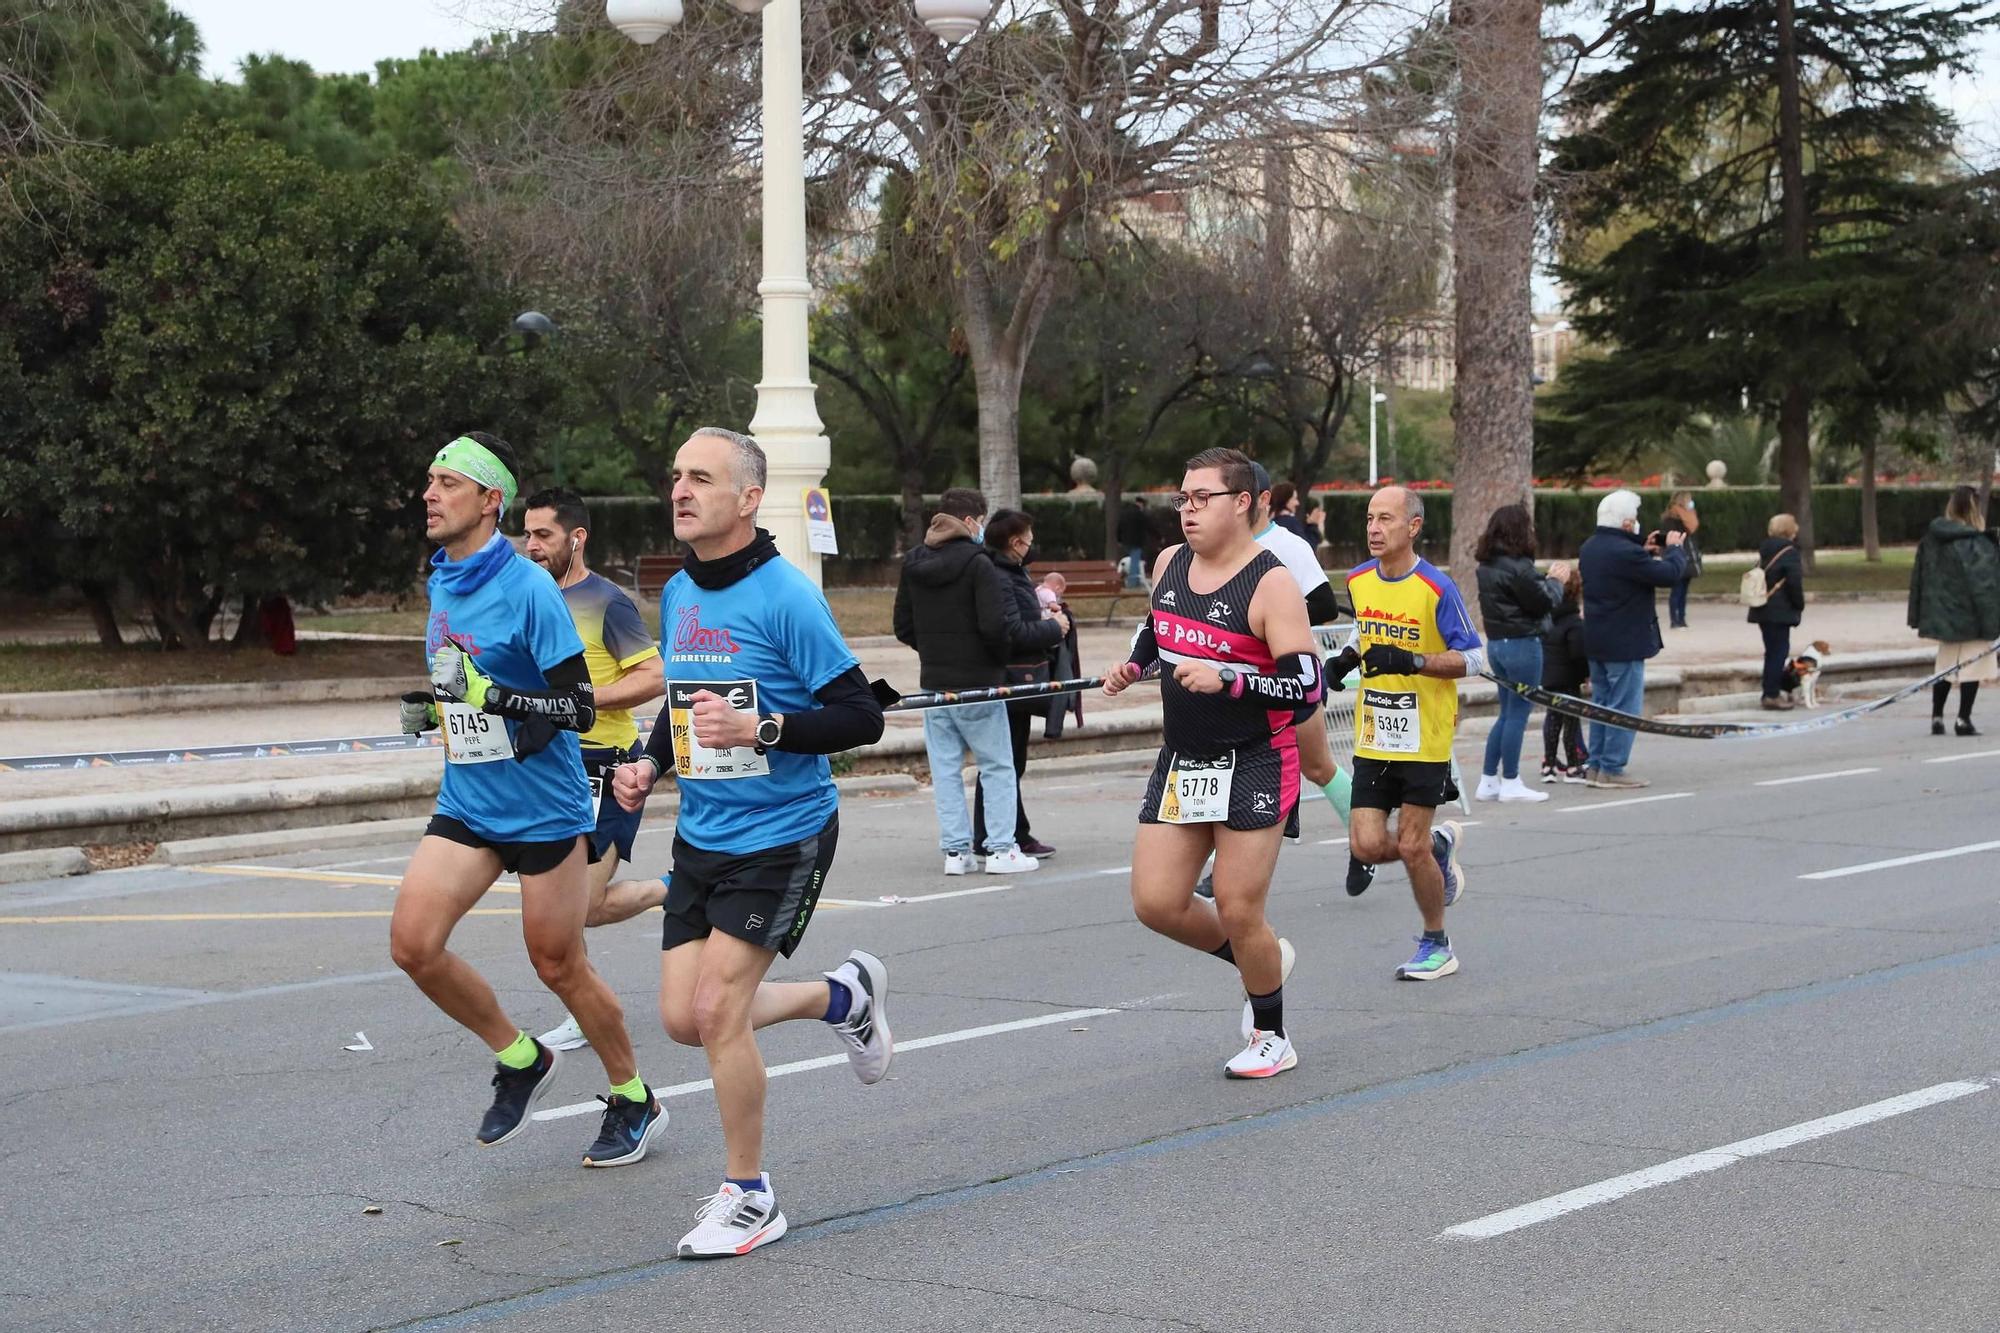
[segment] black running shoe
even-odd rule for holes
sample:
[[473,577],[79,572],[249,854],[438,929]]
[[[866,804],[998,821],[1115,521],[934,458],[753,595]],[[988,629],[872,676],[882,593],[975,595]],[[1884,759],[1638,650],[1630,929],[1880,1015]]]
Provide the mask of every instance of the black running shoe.
[[1367,891],[1374,881],[1376,870],[1374,865],[1362,863],[1350,853],[1345,882],[1346,893],[1351,897],[1358,897]]
[[494,1100],[484,1118],[476,1136],[481,1145],[492,1146],[505,1142],[518,1134],[528,1124],[528,1113],[553,1087],[561,1058],[559,1053],[537,1041],[538,1058],[535,1064],[519,1071],[499,1064],[492,1079],[495,1090]]
[[639,1162],[646,1154],[652,1139],[665,1130],[670,1117],[649,1087],[643,1100],[633,1101],[619,1094],[599,1095],[605,1106],[600,1133],[582,1159],[584,1167],[612,1167]]
[[1956,735],[1960,737],[1972,737],[1980,735],[1979,731],[1969,718],[1961,717],[1954,720],[1954,730]]
[[1215,896],[1213,878],[1212,874],[1204,874],[1200,879],[1194,891],[1196,896],[1213,901]]

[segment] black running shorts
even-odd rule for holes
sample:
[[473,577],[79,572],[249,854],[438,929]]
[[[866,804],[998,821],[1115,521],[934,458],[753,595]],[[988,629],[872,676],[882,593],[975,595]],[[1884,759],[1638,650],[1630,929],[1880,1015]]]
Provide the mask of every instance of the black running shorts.
[[585,747],[581,752],[586,775],[596,793],[597,823],[590,837],[593,863],[602,859],[610,851],[615,850],[619,858],[628,862],[632,860],[633,846],[643,815],[643,809],[628,812],[619,804],[612,790],[614,771],[621,764],[635,761],[644,750],[636,745],[629,754],[608,748]]
[[1428,762],[1382,759],[1356,756],[1353,762],[1351,805],[1355,808],[1393,811],[1405,805],[1434,809],[1455,802],[1459,796],[1448,762]]
[[[1296,748],[1259,745],[1236,751],[1234,770],[1229,795],[1229,814],[1223,825],[1237,831],[1253,831],[1284,823],[1286,836],[1297,837],[1298,821],[1299,768]],[[1139,820],[1140,824],[1160,824],[1159,806],[1165,793],[1167,775],[1175,757],[1174,751],[1162,748],[1143,797]]]
[[[553,870],[565,861],[576,844],[576,837],[545,842],[498,842],[487,839],[456,818],[438,814],[432,817],[425,831],[425,836],[436,836],[464,846],[495,851],[507,872],[525,875],[543,875]],[[589,863],[595,863],[599,858],[596,852],[587,848]]]
[[838,832],[837,811],[818,833],[797,842],[748,853],[717,853],[694,847],[677,834],[673,846],[673,860],[664,907],[663,950],[708,937],[712,929],[789,957],[800,943],[815,908],[834,854]]

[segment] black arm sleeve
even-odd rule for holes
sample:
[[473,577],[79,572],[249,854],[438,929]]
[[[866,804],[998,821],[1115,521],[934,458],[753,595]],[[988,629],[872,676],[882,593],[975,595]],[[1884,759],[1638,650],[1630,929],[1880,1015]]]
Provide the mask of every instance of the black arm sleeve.
[[785,714],[776,750],[798,754],[831,754],[864,746],[879,740],[884,728],[883,710],[863,672],[857,665],[814,692],[820,707],[809,711]]
[[1315,588],[1305,599],[1310,624],[1321,625],[1333,622],[1339,614],[1339,608],[1331,583],[1325,583]]
[[489,686],[483,711],[517,720],[545,722],[556,729],[583,732],[590,730],[595,722],[594,691],[583,656],[580,652],[542,673],[550,688],[544,691],[521,691],[495,683]]
[[1285,654],[1279,657],[1271,672],[1242,675],[1237,680],[1241,693],[1225,693],[1224,698],[1258,709],[1306,708],[1319,703],[1323,690],[1320,664],[1316,652]]
[[1150,614],[1140,625],[1134,634],[1128,656],[1128,661],[1144,670],[1153,667],[1159,660],[1158,645]]

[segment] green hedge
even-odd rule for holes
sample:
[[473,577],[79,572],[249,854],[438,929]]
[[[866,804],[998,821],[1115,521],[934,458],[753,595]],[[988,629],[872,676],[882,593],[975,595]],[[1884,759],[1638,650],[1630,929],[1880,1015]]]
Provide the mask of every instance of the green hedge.
[[[668,506],[650,498],[589,498],[592,521],[591,555],[602,564],[628,564],[642,553],[675,551]],[[1714,552],[1756,549],[1778,504],[1777,487],[1734,487],[1695,491],[1703,550]],[[1023,505],[1034,520],[1037,548],[1044,559],[1096,559],[1104,553],[1104,520],[1101,500],[1031,495]],[[843,560],[880,561],[896,558],[902,501],[895,495],[835,495],[831,504]],[[1572,555],[1594,529],[1596,509],[1605,491],[1539,490],[1535,496],[1537,528],[1542,555]],[[1883,486],[1877,490],[1880,539],[1885,544],[1913,544],[1943,508],[1949,488],[1940,486]],[[1325,532],[1337,565],[1359,560],[1365,551],[1366,490],[1315,493],[1312,501],[1326,506]],[[1814,487],[1815,522],[1819,547],[1861,546],[1860,488],[1849,486]],[[1447,490],[1425,490],[1425,555],[1441,562],[1450,543],[1452,493]],[[1656,523],[1672,492],[1640,490],[1643,523]],[[1168,515],[1156,513],[1162,529],[1171,530]],[[1163,511],[1164,495],[1148,496]]]

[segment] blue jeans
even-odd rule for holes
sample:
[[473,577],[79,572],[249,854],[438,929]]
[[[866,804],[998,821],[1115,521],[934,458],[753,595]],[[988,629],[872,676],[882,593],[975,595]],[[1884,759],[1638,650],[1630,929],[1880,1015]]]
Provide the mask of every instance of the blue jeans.
[[1135,546],[1127,548],[1125,558],[1125,586],[1134,588],[1142,586],[1145,567],[1142,547]]
[[[1498,694],[1499,717],[1486,739],[1482,773],[1518,779],[1520,759],[1526,728],[1534,705],[1514,692],[1503,689]],[[1540,685],[1544,648],[1539,636],[1490,640],[1488,644],[1489,659],[1496,675],[1507,681]]]
[[1783,688],[1783,677],[1790,660],[1790,640],[1791,626],[1759,621],[1763,643],[1762,698],[1769,699],[1779,697]]
[[1682,580],[1670,586],[1669,593],[1670,626],[1684,626],[1687,622],[1687,602],[1692,580]]
[[[1592,701],[1608,708],[1634,715],[1643,714],[1645,660],[1609,661],[1592,658],[1590,662]],[[1592,721],[1588,735],[1588,767],[1612,775],[1622,774],[1629,760],[1636,734],[1627,728],[1606,725]]]
[[[927,709],[924,713],[924,732],[942,851],[949,853],[971,853],[973,832],[962,779],[963,755],[971,750],[986,803],[997,812],[1016,808],[1017,794],[1006,702],[996,702]],[[1007,852],[1016,845],[1013,831],[1002,818],[999,828],[989,830],[987,852],[994,855]]]

